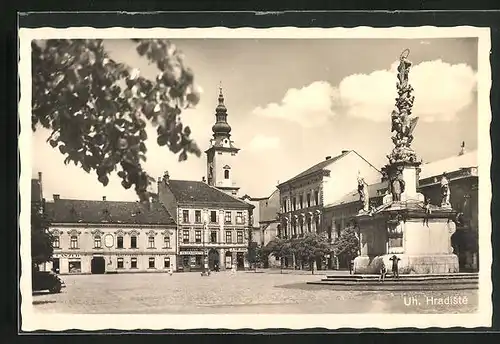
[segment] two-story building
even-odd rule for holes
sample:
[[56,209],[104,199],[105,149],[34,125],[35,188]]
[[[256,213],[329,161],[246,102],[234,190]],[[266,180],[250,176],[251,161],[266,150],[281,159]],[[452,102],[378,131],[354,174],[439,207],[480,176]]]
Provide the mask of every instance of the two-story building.
[[160,203],[156,202],[146,205],[136,202],[127,202],[107,201],[105,197],[100,201],[63,199],[58,195],[53,195],[53,202],[45,202],[45,210],[51,222],[50,232],[53,236],[53,261],[46,268],[64,274],[91,274],[137,272],[156,272],[167,271],[176,267],[176,227],[174,221],[168,212]]
[[166,172],[162,179],[158,179],[158,199],[174,217],[178,230],[178,270],[187,271],[194,271],[203,269],[206,261],[209,269],[213,269],[217,266],[221,269],[230,269],[234,263],[239,270],[248,267],[248,260],[246,254],[248,250],[248,240],[253,206],[203,181],[172,180]]

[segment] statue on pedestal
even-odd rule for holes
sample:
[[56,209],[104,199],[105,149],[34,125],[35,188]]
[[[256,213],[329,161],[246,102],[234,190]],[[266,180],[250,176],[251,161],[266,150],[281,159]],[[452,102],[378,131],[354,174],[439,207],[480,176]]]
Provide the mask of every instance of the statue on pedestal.
[[401,195],[405,190],[405,183],[399,170],[397,170],[394,175],[390,180],[390,189],[392,196],[392,201],[398,202],[401,201]]
[[446,173],[443,173],[440,184],[441,192],[441,207],[445,208],[449,208],[451,207],[450,200],[450,193],[449,182]]
[[361,212],[368,213],[370,210],[369,205],[369,201],[368,186],[363,177],[361,177],[358,172],[358,191],[362,205],[362,207]]

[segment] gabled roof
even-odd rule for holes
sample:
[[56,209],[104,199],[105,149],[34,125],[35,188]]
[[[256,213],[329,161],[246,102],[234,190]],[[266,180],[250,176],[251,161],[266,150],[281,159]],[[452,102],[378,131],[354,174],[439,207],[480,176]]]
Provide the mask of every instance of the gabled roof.
[[175,225],[174,221],[163,205],[157,202],[152,202],[150,206],[137,202],[100,201],[92,200],[80,200],[60,199],[53,202],[46,203],[46,212],[52,222],[59,223],[101,223],[140,224]]
[[332,164],[338,161],[352,152],[357,155],[371,166],[377,171],[379,170],[375,167],[357,152],[353,150],[345,150],[341,154],[336,156],[320,162],[300,173],[294,177],[284,182],[279,184],[278,187],[283,185],[294,181],[306,176],[325,169]]
[[193,203],[221,205],[238,208],[253,208],[253,205],[249,204],[246,202],[230,195],[216,188],[211,186],[204,182],[199,181],[179,180],[169,180],[167,185],[173,194],[178,203]]
[[[325,208],[346,204],[351,204],[359,201],[359,194],[356,188],[351,191],[340,198],[340,199],[333,203],[326,205]],[[388,182],[379,182],[381,183],[372,184],[367,186],[369,198],[371,199],[384,196],[378,193],[379,190],[386,190],[388,186]]]
[[461,155],[452,156],[447,158],[427,163],[421,165],[421,171],[419,175],[419,179],[423,179],[436,176],[441,176],[445,172],[449,173],[453,171],[457,171],[463,168],[478,167],[478,151],[474,150]]

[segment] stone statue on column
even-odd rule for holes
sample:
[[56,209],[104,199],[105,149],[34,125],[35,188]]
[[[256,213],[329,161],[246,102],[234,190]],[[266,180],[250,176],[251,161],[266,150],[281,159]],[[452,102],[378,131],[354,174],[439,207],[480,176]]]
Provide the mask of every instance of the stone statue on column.
[[368,186],[363,177],[362,178],[358,172],[358,191],[362,205],[361,213],[362,212],[367,213],[370,211],[369,206],[369,201]]
[[450,192],[449,181],[447,177],[446,173],[443,173],[441,179],[440,185],[441,197],[441,207],[444,208],[451,208],[450,197]]
[[390,191],[392,195],[392,201],[396,201],[397,202],[401,201],[401,195],[405,190],[405,183],[403,179],[402,178],[401,173],[399,170],[395,172],[395,174],[390,181]]

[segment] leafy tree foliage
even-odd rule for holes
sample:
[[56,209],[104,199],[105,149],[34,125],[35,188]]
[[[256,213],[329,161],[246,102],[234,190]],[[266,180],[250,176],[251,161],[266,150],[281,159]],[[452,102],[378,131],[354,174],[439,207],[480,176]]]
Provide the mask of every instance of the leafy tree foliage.
[[149,201],[148,186],[155,180],[145,172],[140,162],[146,161],[146,123],[150,121],[157,129],[157,143],[161,146],[167,146],[171,152],[178,155],[180,161],[186,160],[189,153],[200,156],[201,152],[196,143],[190,138],[191,130],[182,124],[180,116],[182,110],[196,105],[200,99],[194,83],[194,74],[184,63],[182,54],[170,41],[154,39],[133,39],[138,54],[157,66],[159,73],[155,80],[149,80],[139,74],[138,70],[110,58],[101,39],[76,40],[54,39],[32,42],[32,128],[34,132],[38,125],[53,131],[47,141],[65,157],[65,164],[73,162],[87,172],[95,171],[101,184],[108,185],[110,173],[116,172],[122,181],[122,186],[127,189],[133,186],[141,201]]
[[39,265],[52,259],[53,251],[53,237],[48,230],[50,224],[44,211],[42,202],[32,202],[31,211],[31,251],[33,268],[37,269]]
[[352,225],[345,228],[341,233],[339,237],[337,237],[333,245],[334,252],[336,256],[346,255],[350,259],[355,258],[358,254],[360,246],[360,243],[357,235],[355,226]]
[[262,248],[258,243],[254,242],[249,242],[248,251],[248,260],[250,264],[254,266],[255,272],[257,269],[257,265],[263,261],[262,252]]
[[276,237],[269,242],[262,250],[263,254],[267,255],[271,254],[277,258],[281,260],[281,272],[282,272],[284,264],[283,258],[288,256],[292,254],[293,252],[292,244],[290,240],[284,239]]
[[322,258],[331,252],[332,248],[326,235],[314,233],[306,233],[303,238],[293,239],[292,243],[293,251],[297,258],[305,262],[308,262],[311,270],[311,273],[314,274],[314,262],[318,259]]

